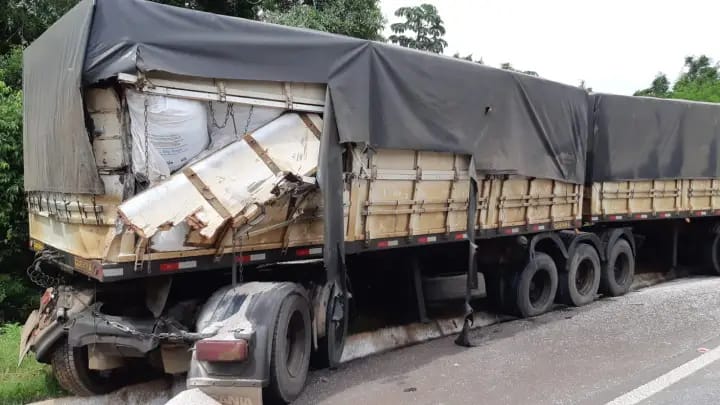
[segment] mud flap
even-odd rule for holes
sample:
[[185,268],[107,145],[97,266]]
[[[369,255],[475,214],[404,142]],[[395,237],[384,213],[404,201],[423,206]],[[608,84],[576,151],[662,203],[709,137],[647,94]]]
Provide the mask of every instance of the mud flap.
[[270,359],[275,322],[284,298],[291,294],[299,294],[307,298],[306,290],[294,283],[286,282],[273,283],[269,282],[249,282],[233,286],[227,286],[215,292],[201,309],[196,326],[199,332],[213,333],[215,339],[241,336],[251,342],[249,357],[245,361],[236,363],[218,363],[214,364],[197,360],[193,354],[187,378],[187,386],[202,389],[223,386],[236,388],[261,387],[268,383],[270,376]]
[[33,310],[26,321],[22,329],[21,336],[20,345],[20,349],[18,363],[18,367],[22,362],[22,361],[26,355],[29,351],[31,346],[30,342],[30,338],[32,334],[36,328],[39,324],[40,318],[40,314],[38,310]]
[[471,341],[469,334],[474,322],[474,312],[470,303],[472,296],[472,290],[478,288],[476,255],[477,247],[475,243],[475,234],[477,207],[477,194],[478,190],[474,158],[471,157],[468,171],[470,176],[467,223],[468,257],[468,263],[464,310],[465,315],[462,329],[455,341],[456,344],[465,347],[473,347],[477,345]]

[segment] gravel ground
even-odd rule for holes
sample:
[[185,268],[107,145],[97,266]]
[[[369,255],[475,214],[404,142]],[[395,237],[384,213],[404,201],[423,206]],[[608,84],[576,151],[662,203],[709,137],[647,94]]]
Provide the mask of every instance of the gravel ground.
[[455,346],[450,337],[349,363],[334,372],[320,371],[315,373],[299,404],[371,403],[376,404],[457,404],[472,403],[553,404],[604,403],[662,374],[698,354],[698,348],[715,345],[720,333],[720,278],[689,278],[631,293],[624,297],[604,299],[580,309],[563,309],[533,319],[513,321],[476,330],[474,335],[479,347],[466,349]]

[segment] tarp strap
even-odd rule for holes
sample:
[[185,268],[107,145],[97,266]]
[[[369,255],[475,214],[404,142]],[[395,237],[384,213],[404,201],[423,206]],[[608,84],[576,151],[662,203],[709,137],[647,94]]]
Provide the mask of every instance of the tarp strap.
[[466,347],[472,347],[476,345],[471,340],[469,334],[474,322],[474,312],[470,303],[472,290],[478,288],[476,255],[477,247],[475,243],[475,234],[477,207],[477,200],[478,186],[474,158],[471,158],[468,171],[470,176],[469,183],[469,193],[467,213],[467,223],[466,232],[468,243],[468,262],[464,307],[464,319],[462,331],[455,340],[455,344]]

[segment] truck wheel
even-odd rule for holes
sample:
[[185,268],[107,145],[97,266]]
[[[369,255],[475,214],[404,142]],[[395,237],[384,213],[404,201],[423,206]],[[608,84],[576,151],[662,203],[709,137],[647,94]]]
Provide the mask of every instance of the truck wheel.
[[623,295],[628,292],[633,281],[635,268],[635,260],[632,249],[627,240],[623,239],[618,239],[611,249],[607,261],[604,265],[601,273],[600,288],[601,292],[609,296],[618,296]]
[[550,255],[540,252],[536,252],[533,259],[530,260],[522,271],[516,274],[514,284],[516,311],[522,317],[533,317],[547,312],[550,308],[554,300],[557,289],[558,281],[558,275],[556,266]]
[[122,369],[103,371],[90,370],[88,360],[88,351],[87,347],[71,347],[64,338],[58,342],[51,358],[52,371],[61,387],[70,392],[78,396],[89,396],[109,393],[125,384],[125,376]]
[[487,292],[488,298],[493,308],[497,311],[503,313],[515,313],[513,295],[511,290],[512,280],[508,270],[497,268],[485,274],[487,286]]
[[705,265],[709,273],[713,275],[720,275],[720,235],[713,234],[712,238],[708,239],[705,245]]
[[265,400],[271,404],[291,402],[297,398],[304,388],[308,373],[311,350],[311,326],[309,305],[306,299],[298,294],[291,294],[284,298],[280,308],[275,327],[272,345],[270,368],[270,383],[265,392]]
[[598,252],[590,245],[583,243],[578,245],[570,259],[567,270],[559,272],[558,301],[567,305],[582,306],[590,303],[594,300],[599,288],[601,272],[601,265]]
[[347,294],[343,294],[336,297],[333,290],[326,309],[325,322],[325,336],[318,339],[318,349],[310,359],[314,368],[335,368],[340,362],[347,334],[349,313],[349,304]]

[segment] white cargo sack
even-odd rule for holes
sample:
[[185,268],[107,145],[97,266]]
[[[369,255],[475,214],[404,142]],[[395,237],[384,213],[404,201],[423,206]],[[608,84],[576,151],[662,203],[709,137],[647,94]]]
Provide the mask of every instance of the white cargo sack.
[[[144,177],[148,172],[150,184],[154,184],[166,178],[173,172],[181,168],[197,155],[207,148],[209,141],[209,136],[207,128],[207,110],[204,103],[195,101],[162,96],[147,95],[131,90],[127,90],[127,99],[131,122],[133,172]],[[146,130],[150,142],[146,144],[145,136]],[[146,162],[145,152],[146,148],[149,155]],[[145,109],[147,99],[147,118]]]

